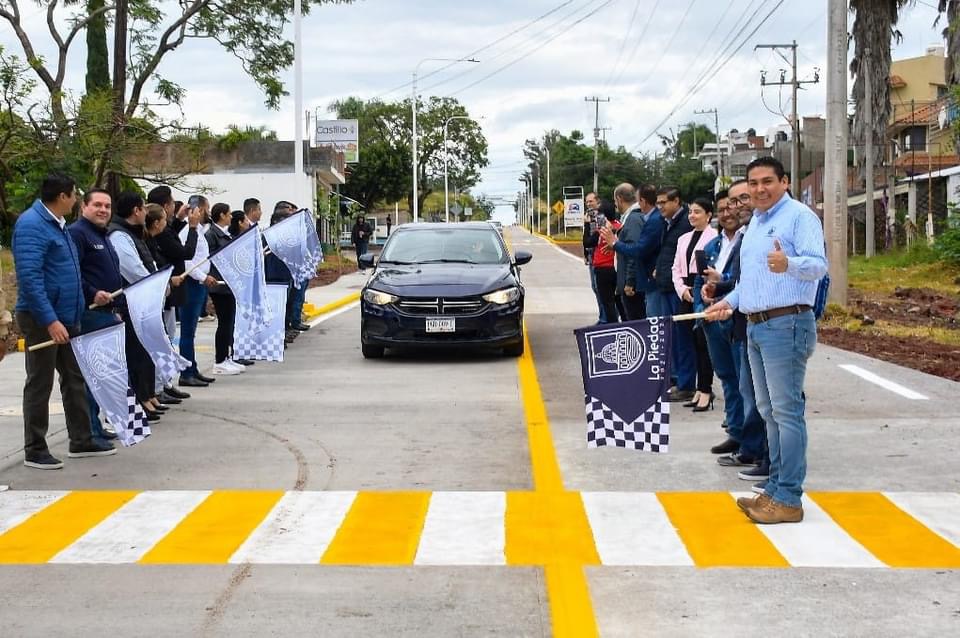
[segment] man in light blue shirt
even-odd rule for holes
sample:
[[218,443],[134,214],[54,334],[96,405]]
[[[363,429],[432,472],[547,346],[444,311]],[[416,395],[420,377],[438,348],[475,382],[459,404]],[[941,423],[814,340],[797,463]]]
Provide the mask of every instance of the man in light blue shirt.
[[737,307],[748,318],[748,352],[758,408],[766,423],[771,464],[770,475],[764,493],[753,499],[740,497],[738,504],[754,522],[767,524],[802,521],[801,495],[806,469],[807,434],[804,413],[805,401],[803,390],[806,363],[816,346],[816,326],[813,311],[818,282],[827,271],[822,223],[807,206],[791,198],[787,192],[789,185],[782,163],[771,157],[760,157],[747,166],[748,187],[755,210],[753,219],[743,238],[740,252],[741,276],[736,288],[721,301],[708,309],[708,320],[727,319]]

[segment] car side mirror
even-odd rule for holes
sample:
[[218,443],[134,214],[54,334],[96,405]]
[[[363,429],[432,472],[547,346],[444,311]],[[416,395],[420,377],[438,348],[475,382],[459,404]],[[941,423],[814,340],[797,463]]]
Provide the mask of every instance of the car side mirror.
[[518,266],[527,264],[532,260],[533,256],[531,253],[524,251],[517,251],[514,256],[514,264]]
[[358,258],[358,263],[361,268],[374,268],[376,261],[376,256],[370,253],[364,253]]

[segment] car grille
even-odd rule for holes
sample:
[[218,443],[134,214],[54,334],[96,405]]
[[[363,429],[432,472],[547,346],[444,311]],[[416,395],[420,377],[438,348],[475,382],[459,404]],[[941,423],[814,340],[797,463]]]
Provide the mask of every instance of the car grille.
[[405,314],[421,316],[435,316],[439,315],[450,316],[474,314],[483,308],[486,302],[479,298],[412,298],[399,300],[395,305],[398,309]]

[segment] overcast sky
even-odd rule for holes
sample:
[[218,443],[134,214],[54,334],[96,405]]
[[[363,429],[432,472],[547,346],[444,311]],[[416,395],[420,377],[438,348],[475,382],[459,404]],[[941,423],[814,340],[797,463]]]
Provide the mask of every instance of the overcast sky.
[[[481,124],[490,146],[490,164],[475,192],[512,198],[519,188],[523,141],[554,128],[566,134],[577,128],[591,138],[595,109],[585,96],[610,97],[612,102],[601,104],[601,122],[610,144],[636,151],[658,151],[657,125],[663,132],[695,119],[713,127],[712,118],[694,115],[694,110],[718,107],[721,130],[756,128],[760,133],[785,121],[762,105],[759,80],[762,69],[774,80],[786,63],[769,50],[754,51],[755,44],[798,41],[800,78],[812,78],[815,67],[825,67],[826,0],[755,0],[486,0],[478,3],[443,0],[360,0],[350,5],[326,6],[312,12],[304,21],[304,104],[324,116],[328,103],[350,95],[399,99],[409,95],[412,70],[423,58],[459,58],[474,53],[480,64],[459,64],[429,75],[445,65],[441,62],[422,63],[418,90],[421,95],[453,95],[475,116],[484,116]],[[265,125],[285,139],[293,139],[294,115],[292,95],[277,112],[264,109],[262,96],[235,59],[208,42],[193,42],[165,58],[159,73],[182,84],[188,91],[184,106],[186,121],[221,130],[228,124]],[[933,28],[936,0],[920,0],[905,10],[899,28],[905,37],[893,50],[894,60],[922,55],[928,45],[942,43],[941,27]],[[25,22],[40,52],[50,52],[41,8],[22,0]],[[824,113],[825,82],[801,92],[799,111],[805,116]],[[76,39],[67,80],[68,88],[83,91],[84,38]],[[763,94],[770,109],[789,112],[789,91],[767,86]],[[2,23],[0,44],[21,53],[8,26]],[[292,91],[292,70],[284,79]],[[702,76],[697,92],[689,91]],[[728,62],[718,71],[716,60]],[[752,36],[746,37],[769,15]]]

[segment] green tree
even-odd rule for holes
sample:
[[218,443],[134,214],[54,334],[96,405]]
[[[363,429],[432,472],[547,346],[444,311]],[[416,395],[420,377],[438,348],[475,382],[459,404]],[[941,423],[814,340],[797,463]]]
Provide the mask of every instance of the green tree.
[[87,0],[87,14],[93,16],[88,25],[86,31],[87,56],[86,61],[86,92],[89,94],[100,91],[108,91],[112,89],[109,65],[106,28],[105,0]]
[[682,127],[677,136],[677,141],[681,155],[685,157],[696,157],[699,152],[705,143],[714,143],[716,139],[714,132],[709,129],[706,125],[689,122]]

